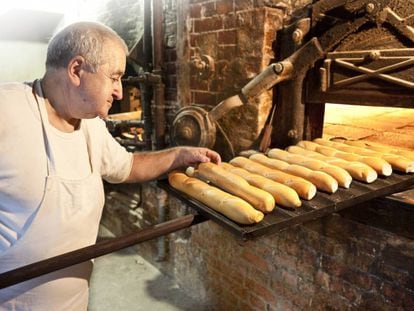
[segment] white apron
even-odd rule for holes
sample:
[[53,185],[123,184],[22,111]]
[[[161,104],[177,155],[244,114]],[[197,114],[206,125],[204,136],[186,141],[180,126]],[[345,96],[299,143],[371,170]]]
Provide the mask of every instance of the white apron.
[[[67,252],[91,245],[95,243],[104,201],[104,196],[101,176],[94,169],[88,137],[85,131],[91,165],[91,174],[82,180],[66,180],[57,176],[53,158],[53,152],[49,145],[48,124],[47,112],[43,101],[35,97],[39,107],[48,162],[48,174],[43,198],[31,225],[20,239],[0,256],[0,273]],[[0,310],[37,310],[41,311],[56,310],[87,310],[89,281],[92,269],[92,262],[88,261],[83,263],[41,276],[0,290]],[[34,82],[34,88],[39,95],[40,83]],[[85,121],[81,125],[85,127]],[[34,168],[37,163],[33,163]]]

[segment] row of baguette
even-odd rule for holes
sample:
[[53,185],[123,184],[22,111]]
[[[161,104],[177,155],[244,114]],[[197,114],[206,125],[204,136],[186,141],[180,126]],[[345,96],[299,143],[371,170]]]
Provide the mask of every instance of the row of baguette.
[[333,140],[316,139],[313,141],[301,141],[296,145],[290,146],[284,150],[276,148],[268,150],[266,154],[255,152],[247,153],[243,156],[237,156],[228,162],[223,162],[219,165],[211,163],[201,163],[197,169],[190,167],[185,172],[175,171],[170,173],[168,177],[170,185],[174,188],[194,198],[236,222],[242,224],[251,224],[259,222],[278,205],[290,208],[297,208],[301,206],[301,199],[310,200],[316,195],[317,190],[329,193],[335,193],[339,187],[350,188],[353,179],[367,183],[372,183],[380,176],[390,176],[394,170],[404,173],[414,173],[414,151],[361,141],[353,141],[341,139]]

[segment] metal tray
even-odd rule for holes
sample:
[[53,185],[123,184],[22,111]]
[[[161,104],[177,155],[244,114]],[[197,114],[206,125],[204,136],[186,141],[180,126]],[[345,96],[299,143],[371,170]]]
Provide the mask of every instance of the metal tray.
[[395,172],[391,176],[385,177],[379,177],[375,182],[368,184],[353,180],[349,189],[339,188],[335,194],[329,194],[318,191],[316,196],[310,201],[302,200],[302,207],[295,209],[286,209],[281,207],[277,207],[270,213],[265,215],[264,219],[260,223],[252,225],[240,225],[189,196],[171,187],[166,179],[158,180],[157,185],[193,208],[200,214],[218,223],[230,231],[243,240],[251,239],[268,234],[280,231],[289,227],[303,223],[310,220],[316,219],[354,205],[376,198],[385,196],[405,190],[414,184],[414,174],[402,174]]

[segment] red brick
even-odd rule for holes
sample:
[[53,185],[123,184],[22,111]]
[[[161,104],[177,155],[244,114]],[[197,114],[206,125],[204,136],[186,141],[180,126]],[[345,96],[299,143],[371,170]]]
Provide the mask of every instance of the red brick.
[[209,2],[206,2],[202,3],[202,6],[201,11],[202,17],[210,17],[217,14],[215,7],[215,2],[213,1]]
[[[190,47],[197,47],[197,41],[199,34],[191,33],[190,32],[190,37],[189,41]],[[191,49],[191,56],[194,56],[196,54],[194,50],[195,49]]]
[[345,280],[352,284],[352,285],[357,286],[362,289],[369,290],[371,289],[373,283],[370,275],[366,273],[359,271],[349,269],[345,271],[344,272],[342,276]]
[[263,285],[266,286],[269,284],[269,273],[273,273],[274,272],[266,271],[264,272],[259,270],[255,267],[250,267],[247,270],[246,274],[245,272],[245,278],[248,278],[257,282],[258,283]]
[[233,1],[223,0],[219,0],[217,1],[216,2],[216,10],[217,14],[226,14],[231,12],[234,10]]
[[[228,280],[234,284],[239,284],[240,286],[244,285],[244,281],[246,273],[242,270],[236,266],[225,270],[225,273],[223,273],[223,278],[224,278]],[[222,271],[224,271],[223,268]]]
[[233,14],[229,14],[223,17],[223,25],[224,29],[231,29],[236,28],[237,24],[237,15],[232,13]]
[[193,97],[193,101],[192,102],[196,104],[210,106],[215,106],[217,102],[216,99],[216,95],[209,92],[192,92]]
[[296,288],[298,284],[298,276],[295,274],[289,272],[285,270],[283,271],[282,272],[282,279],[284,282],[284,283],[293,288]]
[[325,271],[329,274],[335,276],[341,276],[350,268],[348,267],[347,267],[342,263],[329,256],[322,256],[321,261],[321,265],[324,271]]
[[199,4],[194,4],[190,5],[190,18],[200,18],[201,16],[201,10],[202,6]]
[[296,257],[282,253],[280,254],[275,254],[272,259],[272,263],[275,267],[288,269],[289,270],[296,271],[298,267],[297,266],[297,261],[298,261]]
[[330,280],[330,284],[329,289],[330,291],[342,296],[352,303],[358,303],[361,301],[361,297],[362,295],[360,290],[356,287],[350,284],[342,279],[335,277],[331,277]]
[[237,43],[236,38],[236,31],[234,30],[227,30],[223,31],[219,31],[218,34],[218,43],[221,44],[229,45],[230,44],[235,44]]
[[243,10],[252,9],[254,7],[253,2],[253,0],[238,0],[236,1],[235,2],[235,9],[236,11]]
[[221,17],[213,16],[215,17],[211,17],[198,20],[194,20],[194,30],[196,33],[209,32],[223,29],[223,21]]
[[225,45],[227,46],[219,46],[217,51],[217,58],[220,60],[233,60],[236,56],[237,58],[237,46],[235,45],[231,46]]
[[258,269],[264,272],[269,270],[269,265],[267,261],[263,258],[254,253],[247,249],[245,249],[242,254],[242,258],[243,258],[249,263],[256,267]]
[[265,310],[266,306],[266,303],[260,298],[255,295],[251,294],[249,294],[248,297],[248,301],[251,308],[257,310]]
[[268,302],[272,304],[276,303],[276,299],[272,291],[253,280],[249,279],[246,279],[246,290],[248,290],[252,293],[256,294],[257,296],[262,298],[265,302]]

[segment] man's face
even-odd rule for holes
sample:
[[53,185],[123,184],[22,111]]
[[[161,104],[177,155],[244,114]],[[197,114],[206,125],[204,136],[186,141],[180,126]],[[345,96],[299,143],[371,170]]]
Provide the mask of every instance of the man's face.
[[108,112],[112,105],[113,100],[117,99],[118,100],[122,99],[122,89],[121,78],[125,72],[126,60],[126,56],[124,51],[117,43],[107,43],[103,52],[103,65],[101,65],[95,73],[87,72],[83,76],[79,90],[80,101],[78,106],[78,110],[80,109],[81,116],[78,118],[93,118],[97,116],[104,118],[108,117]]

